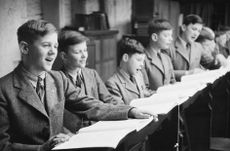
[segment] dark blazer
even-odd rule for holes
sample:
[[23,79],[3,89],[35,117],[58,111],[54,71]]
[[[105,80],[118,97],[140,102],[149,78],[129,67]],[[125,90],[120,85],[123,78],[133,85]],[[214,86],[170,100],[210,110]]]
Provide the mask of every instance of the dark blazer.
[[[86,93],[84,94],[95,98],[105,103],[120,104],[122,100],[115,100],[109,92],[106,87],[104,83],[96,71],[96,70],[88,68],[82,68],[83,83],[84,85],[85,91],[82,91]],[[93,122],[85,119],[80,118],[79,116],[68,111],[65,111],[64,116],[64,126],[68,129],[73,132],[75,132],[80,128],[82,127],[91,125]],[[66,71],[63,70],[63,71],[67,77],[71,80],[71,79]],[[74,84],[73,80],[72,83]]]
[[[152,56],[149,52],[153,50],[147,50],[145,51],[146,55],[145,62],[143,70],[143,76],[144,74],[145,83],[149,86],[146,86],[153,90],[157,90],[158,87],[175,82],[175,78],[172,64],[171,60],[167,54],[161,53],[162,63],[161,63],[159,59],[158,58],[157,54],[154,50]],[[162,68],[162,64],[163,63],[163,66]]]
[[116,98],[123,100],[123,103],[128,104],[130,104],[130,101],[137,98],[143,98],[146,88],[143,79],[142,73],[140,72],[136,77],[137,86],[131,82],[131,80],[125,75],[121,71],[121,69],[117,69],[117,70],[105,83],[110,93]]
[[[191,51],[190,58],[186,57],[189,56],[188,52],[185,47],[182,43],[181,39],[178,37],[175,41],[173,46],[172,47],[169,51],[167,51],[172,61],[173,66],[176,79],[178,81],[180,80],[181,76],[185,75],[185,71],[190,70],[197,68],[202,68],[201,65],[202,59],[204,64],[209,65],[213,64],[215,59],[210,56],[212,58],[208,59],[207,57],[209,56],[205,55],[205,50],[204,52],[203,48],[200,43],[195,42],[191,43]],[[205,59],[210,60],[209,63],[206,63]],[[213,61],[210,61],[211,60],[213,60]]]
[[82,95],[79,90],[75,88],[62,72],[51,71],[46,74],[45,83],[45,89],[46,93],[45,102],[45,106],[40,100],[30,82],[22,76],[21,69],[21,64],[14,71],[0,79],[0,151],[7,151],[15,150],[20,151],[37,151],[40,145],[47,141],[51,137],[63,131],[63,118],[64,106],[70,110],[86,118],[94,120],[119,119],[127,119],[130,108],[129,106],[115,106],[107,104],[103,104],[102,102],[90,97]]

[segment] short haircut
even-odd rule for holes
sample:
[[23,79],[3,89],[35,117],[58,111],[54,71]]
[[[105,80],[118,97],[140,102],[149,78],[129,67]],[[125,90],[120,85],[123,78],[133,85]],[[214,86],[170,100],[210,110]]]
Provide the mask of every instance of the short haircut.
[[219,31],[221,31],[225,32],[230,31],[230,27],[229,26],[225,26],[222,25],[219,27]]
[[201,31],[199,36],[196,41],[199,42],[204,42],[206,40],[214,40],[215,38],[215,34],[213,30],[208,27],[203,27]]
[[30,43],[34,42],[38,37],[43,36],[44,36],[49,33],[57,32],[57,30],[55,26],[51,23],[48,22],[44,20],[29,20],[18,28],[17,33],[18,39],[18,43],[21,43],[19,42],[24,41]]
[[186,26],[190,24],[194,24],[198,23],[203,25],[203,21],[201,17],[197,15],[193,14],[190,14],[186,16],[183,20],[183,24],[187,25]]
[[142,44],[138,41],[134,39],[126,37],[124,39],[123,37],[119,43],[118,48],[119,48],[118,57],[120,63],[121,60],[123,55],[125,54],[132,55],[136,53],[140,54],[144,54],[144,48]]
[[161,31],[165,30],[169,30],[173,29],[173,28],[169,21],[165,19],[157,19],[155,20],[153,19],[149,22],[148,27],[148,35],[150,36],[154,33],[159,34]]
[[215,34],[216,37],[214,38],[217,38],[221,36],[226,34],[226,32],[222,31],[216,31]]
[[61,51],[66,52],[68,48],[68,46],[82,43],[83,42],[87,42],[89,39],[85,36],[79,32],[71,28],[67,27],[66,27],[62,29],[61,30],[59,34],[58,41],[59,45],[58,50]]

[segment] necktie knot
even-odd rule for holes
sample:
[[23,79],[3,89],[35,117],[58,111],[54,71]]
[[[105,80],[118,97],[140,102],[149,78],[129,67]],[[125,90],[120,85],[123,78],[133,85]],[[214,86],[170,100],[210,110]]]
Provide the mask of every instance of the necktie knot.
[[191,48],[191,44],[190,43],[186,43],[186,48],[189,49]]
[[162,59],[161,56],[161,52],[157,52],[157,55],[160,60]]
[[136,84],[136,80],[134,76],[132,75],[131,74],[130,79],[134,84]]

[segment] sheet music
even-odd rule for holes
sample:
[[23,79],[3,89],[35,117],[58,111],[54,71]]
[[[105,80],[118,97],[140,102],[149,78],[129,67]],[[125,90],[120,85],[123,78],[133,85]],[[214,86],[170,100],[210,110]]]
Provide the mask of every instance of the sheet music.
[[225,74],[229,71],[229,68],[222,68],[214,70],[209,70],[204,72],[198,73],[195,74],[182,76],[181,81],[182,82],[192,82],[207,83],[212,83],[217,79]]
[[88,148],[103,147],[116,148],[120,141],[128,134],[134,131],[138,131],[140,130],[150,123],[153,119],[153,117],[152,117],[148,119],[131,119],[127,120],[111,121],[100,121],[88,127],[83,128],[79,130],[78,134],[77,134],[72,137],[71,137],[69,141],[59,145],[52,149],[53,150],[71,149],[82,148]]
[[77,134],[71,137],[70,140],[55,147],[52,150],[72,149],[83,148],[94,148],[101,147],[116,148],[122,138],[123,138],[132,131],[129,130],[131,129],[116,129],[118,130],[108,131],[97,131],[91,132],[85,133],[87,132]]

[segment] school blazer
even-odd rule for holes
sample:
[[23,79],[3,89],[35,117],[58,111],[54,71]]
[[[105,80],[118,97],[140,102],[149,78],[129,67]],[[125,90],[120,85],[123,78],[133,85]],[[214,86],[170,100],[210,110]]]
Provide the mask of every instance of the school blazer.
[[195,68],[199,68],[201,67],[200,64],[203,50],[202,45],[196,42],[191,43],[191,53],[190,58],[187,57],[189,52],[186,49],[179,38],[177,38],[174,43],[174,44],[168,52],[169,55],[172,61],[173,66],[176,79],[179,81],[182,75],[183,76],[185,73],[185,71],[190,70]]
[[158,59],[157,54],[155,51],[153,56],[151,56],[149,51],[151,51],[152,50],[147,50],[145,51],[146,55],[143,71],[144,79],[147,86],[148,87],[153,90],[156,90],[161,86],[176,82],[175,81],[175,78],[172,64],[171,60],[168,55],[167,55],[162,52],[161,54],[162,62],[164,67],[163,69],[161,63]]
[[106,87],[104,83],[98,74],[96,70],[88,68],[82,68],[82,72],[84,84],[86,89],[86,95],[88,95],[98,99],[106,103],[110,103],[115,104],[119,103],[122,100],[115,100],[109,92]]
[[82,95],[79,90],[75,88],[62,72],[51,71],[46,74],[45,83],[46,98],[45,99],[45,105],[40,101],[38,96],[28,80],[24,78],[21,73],[21,64],[14,71],[0,79],[0,151],[7,151],[15,150],[20,151],[37,151],[40,145],[47,141],[51,137],[63,131],[63,118],[64,106],[70,110],[86,118],[94,120],[119,119],[128,119],[128,112],[131,107],[127,106],[118,106],[103,104],[102,102],[90,97]]
[[[85,91],[86,95],[96,98],[105,103],[119,104],[123,101],[121,100],[115,100],[111,94],[109,92],[106,87],[104,83],[96,71],[96,70],[88,68],[82,68],[83,84],[84,82]],[[77,115],[65,110],[64,117],[64,126],[72,132],[76,132],[78,129],[82,127],[91,125],[94,122],[90,121],[85,120],[87,119],[82,119]],[[68,73],[63,69],[63,71],[67,77],[69,77]]]
[[143,79],[142,73],[140,71],[139,73],[136,77],[137,86],[131,82],[132,81],[121,72],[121,69],[117,69],[116,71],[105,83],[107,88],[112,95],[119,100],[123,100],[123,103],[126,104],[130,104],[131,100],[138,98],[142,98],[144,97],[145,85]]

